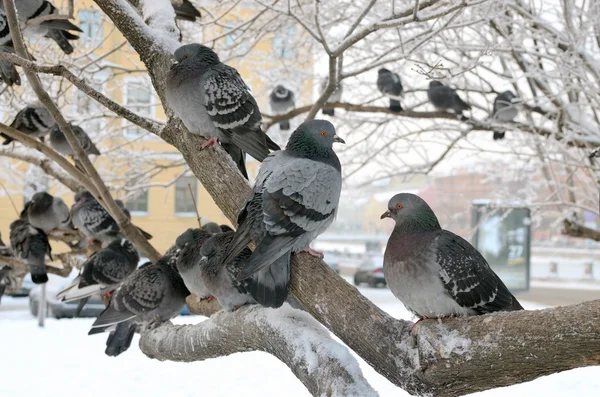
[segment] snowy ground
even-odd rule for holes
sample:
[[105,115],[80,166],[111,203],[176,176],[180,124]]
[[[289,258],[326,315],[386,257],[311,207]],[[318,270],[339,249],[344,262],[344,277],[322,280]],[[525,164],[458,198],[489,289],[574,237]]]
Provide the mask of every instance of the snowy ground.
[[[228,396],[260,397],[279,396],[283,393],[288,397],[309,396],[308,391],[291,373],[287,367],[271,356],[261,352],[242,353],[203,362],[187,363],[158,362],[147,358],[137,349],[137,338],[128,352],[115,359],[104,355],[106,335],[86,336],[93,319],[48,320],[45,328],[39,329],[27,309],[27,299],[12,299],[4,296],[0,313],[0,335],[3,341],[0,397],[28,397],[37,395],[47,397],[101,397],[162,396],[177,397],[184,396],[205,397]],[[600,367],[588,367],[541,378],[532,382],[470,395],[480,397],[528,397],[542,395],[546,397],[575,397],[600,396]],[[362,293],[394,317],[410,319],[410,315],[387,289],[359,288]],[[408,396],[359,359],[364,374],[381,396]],[[177,317],[176,323],[192,323],[203,321],[204,316]],[[543,307],[534,303],[522,302],[527,309],[538,309]]]

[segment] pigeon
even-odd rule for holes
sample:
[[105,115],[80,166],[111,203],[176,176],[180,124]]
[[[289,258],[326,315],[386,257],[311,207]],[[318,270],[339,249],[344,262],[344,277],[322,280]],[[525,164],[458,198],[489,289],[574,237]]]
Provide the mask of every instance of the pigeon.
[[27,219],[21,218],[11,223],[10,228],[10,242],[12,251],[17,257],[28,265],[32,281],[36,284],[42,284],[48,281],[45,259],[47,253],[51,260],[51,248],[46,234],[42,230],[37,229],[30,225]]
[[390,98],[390,103],[389,107],[390,111],[395,112],[399,112],[403,110],[398,98],[402,95],[403,87],[399,75],[388,70],[389,69],[381,68],[378,72],[377,87],[380,92],[384,95]]
[[[182,20],[191,22],[195,22],[197,18],[201,18],[201,14],[199,10],[195,8],[193,4],[188,0],[171,0],[171,3],[174,9],[176,18]],[[140,0],[129,0],[130,3],[136,7],[138,6]]]
[[[12,269],[10,266],[2,265],[0,263],[0,301],[6,289],[11,287],[13,283],[12,284],[12,279],[10,276]],[[0,236],[0,256],[9,257],[13,256],[10,250],[2,240],[1,235]]]
[[[46,20],[40,23],[33,24],[27,23],[31,20],[38,17],[59,14],[59,10],[51,3],[45,0],[19,0],[15,2],[19,20],[24,29],[24,33],[39,36],[43,36],[54,40],[66,55],[73,53],[73,48],[69,41],[79,39],[79,37],[69,31],[83,32],[81,29],[66,19]],[[4,10],[4,6],[2,2],[0,9]]]
[[222,232],[233,231],[235,231],[231,227],[225,224],[221,224],[220,227]]
[[[270,106],[272,111],[274,115],[280,115],[286,113],[295,107],[295,100],[293,92],[282,85],[277,85],[273,90],[270,95]],[[290,124],[289,120],[284,120],[279,123],[280,130],[290,130]]]
[[199,273],[200,270],[198,264],[201,258],[200,251],[203,244],[214,234],[202,229],[194,229],[190,228],[176,239],[176,246],[181,250],[176,264],[179,272],[186,286],[190,292],[195,294],[200,299],[210,298],[210,294],[207,289]]
[[[507,90],[498,95],[495,100],[493,106],[493,118],[497,120],[505,122],[509,122],[514,120],[518,113],[518,109],[513,104],[520,102],[519,98],[511,91]],[[505,131],[493,131],[493,140],[500,140],[504,139],[505,135]]]
[[129,220],[131,220],[132,217],[130,212],[126,207],[123,201],[119,199],[116,199],[115,202],[120,208],[128,219]]
[[[43,105],[30,105],[19,111],[10,126],[29,136],[40,138],[40,140],[49,133],[50,129],[55,125],[55,121]],[[1,133],[0,134],[5,140],[2,145],[7,145],[13,141],[13,139]]]
[[57,294],[57,299],[67,302],[77,300],[81,300],[75,315],[76,318],[85,304],[90,297],[95,294],[105,295],[111,292],[119,286],[127,276],[129,276],[135,270],[140,259],[138,254],[133,244],[124,238],[113,240],[107,247],[106,247],[95,252],[87,261],[83,263],[80,275],[73,280],[68,286]]
[[[58,125],[55,125],[50,131],[49,139],[52,146],[55,150],[65,156],[75,157],[75,153],[62,131],[60,129]],[[99,151],[85,131],[79,126],[69,123],[70,126],[78,141],[87,155],[100,155]]]
[[186,297],[190,294],[176,268],[178,250],[173,250],[174,255],[166,255],[153,264],[149,263],[141,266],[125,279],[118,289],[114,291],[109,305],[100,315],[92,325],[89,335],[110,331],[105,352],[109,356],[116,356],[128,349],[135,330],[142,331],[153,328],[161,323],[169,320],[179,314],[185,303]]
[[436,109],[445,111],[451,109],[458,115],[462,115],[462,111],[471,109],[471,106],[463,101],[458,95],[455,90],[447,86],[436,80],[430,82],[427,94],[429,99]]
[[[223,261],[225,253],[234,238],[234,231],[215,234],[206,240],[200,249],[200,257],[197,264],[199,277],[209,295],[217,299],[221,307],[229,311],[235,310],[243,305],[257,303],[248,291],[252,280],[251,278],[239,281],[235,278],[244,269],[245,265],[252,255],[252,251],[246,247],[234,258],[226,264]],[[189,289],[188,281],[184,278],[184,280]]]
[[222,232],[222,231],[221,227],[217,224],[213,222],[209,222],[201,227],[201,229],[206,231],[212,234]]
[[21,215],[22,217],[27,216],[31,226],[41,230],[47,234],[54,230],[74,230],[69,209],[62,199],[58,197],[54,197],[46,192],[38,192],[33,195],[30,201],[26,203],[25,207]]
[[9,257],[13,256],[11,250],[10,252],[10,248],[2,241],[1,234],[0,235],[0,256]]
[[[21,84],[20,76],[17,71],[14,64],[6,60],[0,60],[0,79],[8,86],[17,85]],[[6,15],[0,12],[0,52],[13,53],[15,52],[10,32]]]
[[[83,191],[76,194],[75,198],[75,202],[71,208],[71,215],[73,223],[88,239],[97,240],[104,244],[108,244],[114,240],[120,238],[120,230],[116,222],[112,217],[93,196],[89,191]],[[153,236],[137,227],[146,239],[150,240]]]
[[174,52],[176,62],[168,72],[165,95],[167,102],[174,112],[183,122],[189,131],[194,134],[202,134],[210,137],[202,147],[214,146],[219,141],[235,162],[243,176],[248,179],[244,158],[246,152],[259,161],[264,161],[270,150],[280,150],[280,147],[263,132],[260,125],[262,117],[256,101],[250,93],[248,87],[242,79],[237,70],[220,62],[218,55],[208,47],[198,44],[183,45]]
[[[341,99],[343,88],[341,82],[337,82],[339,83],[334,91],[329,97],[325,103],[332,103],[339,102]],[[331,107],[323,106],[322,113],[326,115],[333,116],[335,115],[335,108]],[[321,92],[324,92],[326,88],[328,83],[328,79],[327,78],[323,80],[321,87]]]
[[290,254],[304,250],[313,255],[322,257],[322,253],[310,249],[309,244],[330,226],[336,215],[342,185],[341,164],[332,147],[334,142],[345,143],[336,133],[334,126],[326,120],[311,120],[303,123],[291,134],[285,150],[271,153],[260,167],[256,181],[249,198],[238,216],[238,229],[223,261],[227,263],[235,257],[253,240],[257,247],[237,278],[238,281],[253,277],[249,287],[252,297],[260,304],[267,307],[280,307],[287,298],[290,278]]
[[388,241],[384,256],[383,268],[386,281],[395,297],[420,319],[477,315],[500,311],[523,310],[520,304],[490,267],[483,257],[469,242],[449,231],[442,229],[435,214],[425,201],[416,195],[405,193],[400,193],[391,198],[388,204],[388,210],[380,218],[392,218],[395,222],[395,227]]

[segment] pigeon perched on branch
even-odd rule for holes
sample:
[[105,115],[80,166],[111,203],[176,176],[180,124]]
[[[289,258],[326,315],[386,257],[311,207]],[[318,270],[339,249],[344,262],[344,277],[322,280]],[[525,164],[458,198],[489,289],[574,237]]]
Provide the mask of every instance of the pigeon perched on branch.
[[203,244],[214,234],[204,229],[194,229],[190,228],[176,239],[176,246],[181,250],[176,264],[180,275],[190,292],[195,294],[199,299],[209,298],[210,294],[207,289],[200,275],[200,271],[199,262],[201,258],[200,252]]
[[[279,115],[284,114],[295,108],[295,100],[293,92],[282,85],[277,85],[273,90],[270,95],[270,105],[273,115]],[[289,120],[284,120],[279,123],[280,130],[290,130],[290,124]]]
[[386,246],[383,267],[386,281],[394,295],[412,312],[420,319],[477,315],[500,311],[523,310],[521,305],[491,268],[480,253],[467,241],[449,231],[442,229],[435,214],[425,201],[413,194],[401,193],[391,198],[388,204],[388,210],[380,218],[392,218],[396,224]]
[[403,88],[399,75],[388,70],[389,69],[381,68],[378,72],[377,87],[380,92],[384,95],[390,98],[390,103],[389,107],[390,111],[395,112],[399,112],[403,110],[401,105],[399,99],[402,94]]
[[260,167],[256,181],[250,196],[238,217],[238,228],[225,256],[224,263],[231,261],[253,240],[256,248],[238,276],[238,281],[253,277],[249,288],[252,296],[259,304],[269,307],[280,307],[287,298],[290,278],[290,254],[304,250],[319,257],[323,255],[309,248],[309,244],[330,226],[336,215],[342,184],[340,161],[331,146],[336,142],[345,143],[336,133],[334,126],[326,120],[313,120],[302,123],[291,135],[285,150],[271,153]]
[[[332,103],[339,102],[341,99],[343,88],[341,82],[338,82],[337,86],[333,92],[326,101],[326,103]],[[333,116],[335,115],[335,107],[328,107],[325,105],[322,110],[322,113],[326,115]],[[325,91],[328,83],[328,79],[326,78],[322,81],[321,88],[321,94]]]
[[45,263],[45,256],[47,253],[51,260],[51,248],[46,234],[41,230],[30,225],[27,219],[21,218],[11,223],[10,228],[10,243],[13,254],[28,265],[32,280],[36,284],[42,284],[48,281],[47,271]]
[[235,162],[243,176],[248,179],[244,158],[246,152],[259,161],[264,161],[270,150],[280,150],[279,146],[268,137],[261,129],[261,113],[255,100],[237,70],[220,62],[218,55],[208,47],[198,44],[183,45],[175,51],[175,62],[168,74],[165,95],[169,105],[191,133],[205,136],[208,140],[201,148],[213,146],[219,141]]
[[462,116],[463,111],[471,109],[471,106],[462,100],[458,95],[455,90],[447,86],[436,80],[430,82],[427,94],[430,101],[436,109],[446,111],[450,109],[454,111],[455,114]]
[[[60,129],[58,125],[55,125],[50,131],[49,139],[52,146],[55,150],[65,156],[75,157],[75,153],[64,134]],[[79,126],[69,123],[74,134],[84,151],[88,155],[100,155],[99,151],[87,133]]]
[[[508,90],[503,92],[497,96],[494,102],[493,109],[493,118],[500,121],[509,122],[514,120],[518,113],[518,110],[515,104],[520,102],[520,99],[511,91]],[[505,135],[505,131],[493,131],[493,140],[499,140],[504,139]]]
[[[15,53],[6,15],[4,15],[0,10],[0,53],[4,52],[7,53]],[[20,85],[21,83],[20,77],[13,63],[7,60],[0,60],[0,79],[8,86],[12,86],[13,84]]]
[[41,230],[47,234],[54,230],[74,230],[69,209],[61,198],[52,196],[46,192],[37,192],[32,197],[30,201],[26,203],[25,207],[21,215],[22,217],[27,216],[30,224],[34,227]]
[[[29,136],[42,139],[50,130],[56,123],[46,108],[41,105],[30,105],[18,112],[10,126]],[[2,145],[7,145],[13,141],[13,139],[1,133],[0,134],[5,140]]]

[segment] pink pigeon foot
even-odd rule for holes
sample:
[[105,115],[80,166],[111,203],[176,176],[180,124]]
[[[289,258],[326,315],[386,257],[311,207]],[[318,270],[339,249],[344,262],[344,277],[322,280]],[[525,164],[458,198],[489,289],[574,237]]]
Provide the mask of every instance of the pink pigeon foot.
[[309,247],[301,251],[304,252],[305,252],[313,256],[317,257],[321,259],[324,257],[324,254]]
[[218,141],[219,140],[215,137],[204,137],[208,140],[203,144],[202,143],[201,149],[204,149],[208,147],[212,147],[216,145]]

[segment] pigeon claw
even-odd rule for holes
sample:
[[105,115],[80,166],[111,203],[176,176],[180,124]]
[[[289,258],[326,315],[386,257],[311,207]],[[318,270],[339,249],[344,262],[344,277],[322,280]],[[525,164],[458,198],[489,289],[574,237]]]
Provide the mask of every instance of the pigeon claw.
[[208,147],[212,147],[216,145],[218,141],[218,138],[216,137],[204,137],[208,140],[206,142],[201,145],[201,149],[204,149]]
[[324,255],[322,252],[318,251],[315,250],[309,247],[301,251],[304,252],[305,252],[313,256],[317,257],[321,259],[325,256]]
[[411,327],[409,331],[409,335],[413,336],[413,332],[414,330],[421,321],[425,319],[424,318],[420,318],[419,320],[414,323]]

